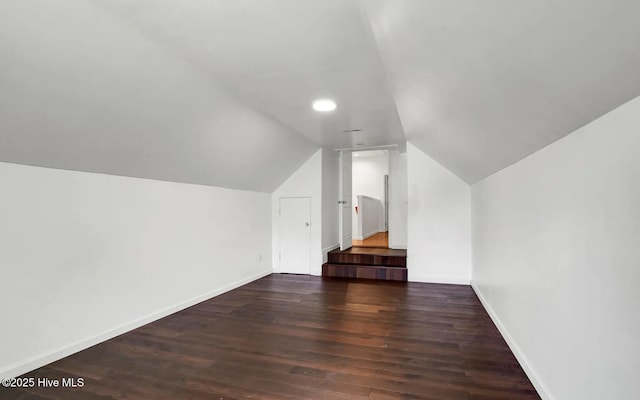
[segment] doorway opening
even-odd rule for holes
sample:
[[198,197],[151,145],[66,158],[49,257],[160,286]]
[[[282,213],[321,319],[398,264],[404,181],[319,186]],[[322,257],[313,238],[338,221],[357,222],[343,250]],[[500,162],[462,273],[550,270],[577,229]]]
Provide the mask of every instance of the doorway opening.
[[358,247],[389,248],[389,157],[388,150],[370,150],[353,152],[352,163],[352,245]]
[[400,215],[400,210],[406,207],[406,178],[406,165],[400,152],[396,150],[369,149],[354,151],[350,150],[340,150],[339,167],[339,206],[340,248],[327,252],[327,262],[322,265],[322,276],[333,277],[398,281],[406,282],[408,277],[406,244],[401,244],[401,233],[406,226],[406,214]]

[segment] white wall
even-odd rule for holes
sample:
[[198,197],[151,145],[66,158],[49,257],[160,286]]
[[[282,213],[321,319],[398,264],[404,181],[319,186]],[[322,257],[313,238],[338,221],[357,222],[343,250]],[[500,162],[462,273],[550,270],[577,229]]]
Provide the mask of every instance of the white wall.
[[322,247],[323,261],[326,262],[326,253],[334,249],[339,246],[339,212],[340,206],[338,205],[339,195],[339,152],[328,149],[322,149]]
[[[353,204],[352,211],[353,233],[355,239],[358,235],[357,229],[359,216],[355,214],[355,205],[357,205],[357,196],[367,196],[379,200],[383,205],[385,200],[384,195],[384,175],[389,174],[389,165],[388,156],[383,154],[379,155],[380,151],[373,152],[374,156],[368,155],[369,152],[356,152],[361,156],[357,157],[352,157],[352,198]],[[382,214],[375,218],[380,222],[376,232],[384,232],[384,207],[378,211]]]
[[463,181],[429,157],[410,143],[407,143],[408,177],[409,194],[408,207],[408,279],[412,281],[469,284],[471,276],[470,196],[470,187]]
[[379,232],[380,232],[380,224],[385,222],[381,220],[384,214],[383,211],[383,205],[379,200],[366,196],[357,196],[357,200],[356,202],[358,207],[357,222],[357,227],[355,232],[353,232],[353,238],[357,240],[363,240],[368,238]]
[[628,103],[512,166],[489,177],[473,186],[473,285],[544,398],[568,400],[638,399],[637,381],[640,374],[640,290],[640,97]]
[[403,154],[396,150],[389,150],[389,247],[396,249],[407,249],[408,203],[407,164],[407,155],[406,150]]
[[0,376],[5,377],[18,375],[230,289],[271,272],[270,199],[268,194],[210,187],[0,163],[0,262],[3,284],[0,293],[0,304],[4,305],[0,326]]
[[323,259],[322,254],[322,148],[315,153],[278,188],[272,194],[272,259],[274,272],[290,272],[281,269],[279,259],[280,248],[279,199],[282,197],[311,197],[311,269],[310,273],[314,275],[321,275],[321,268]]

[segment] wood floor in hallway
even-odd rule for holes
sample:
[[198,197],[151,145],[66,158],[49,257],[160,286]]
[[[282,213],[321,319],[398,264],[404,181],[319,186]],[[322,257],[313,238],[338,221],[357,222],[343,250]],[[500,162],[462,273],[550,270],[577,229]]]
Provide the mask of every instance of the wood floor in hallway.
[[366,247],[381,247],[388,248],[388,232],[379,232],[368,238],[363,240],[359,240],[353,239],[352,244],[353,246]]
[[470,287],[466,286],[372,281],[355,281],[295,275],[274,274],[24,375],[57,379],[65,377],[84,377],[83,388],[0,389],[0,399],[246,399],[401,399],[450,400],[540,399]]

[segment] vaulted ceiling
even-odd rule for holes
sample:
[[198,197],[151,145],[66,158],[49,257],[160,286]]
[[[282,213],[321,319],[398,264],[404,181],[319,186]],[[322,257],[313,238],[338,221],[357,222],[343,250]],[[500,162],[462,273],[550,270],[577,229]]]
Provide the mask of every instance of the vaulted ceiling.
[[[541,0],[535,1],[473,0],[67,0],[62,4],[53,0],[3,0],[0,5],[0,161],[265,191],[272,191],[318,147],[360,147],[411,142],[470,184],[532,153],[640,94],[640,23],[640,2],[629,0]],[[335,99],[338,109],[323,115],[310,109],[312,100],[325,97]]]
[[635,0],[546,0],[524,1],[498,0],[362,0],[378,46],[406,137],[412,143],[469,183],[473,183],[517,161],[639,95],[640,91],[640,2]]

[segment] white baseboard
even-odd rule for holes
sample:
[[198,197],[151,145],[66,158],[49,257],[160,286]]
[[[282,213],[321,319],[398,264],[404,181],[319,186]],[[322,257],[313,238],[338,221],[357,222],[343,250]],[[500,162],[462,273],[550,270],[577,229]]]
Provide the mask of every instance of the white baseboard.
[[486,300],[484,296],[477,286],[472,281],[471,286],[485,309],[496,326],[517,360],[522,367],[525,373],[543,400],[555,400],[555,398],[539,377],[535,370],[531,365],[528,359],[524,354],[500,319]]
[[408,281],[411,282],[432,283],[443,284],[468,285],[470,285],[470,280],[466,278],[453,277],[431,276],[412,276],[409,272]]
[[229,284],[204,294],[195,297],[177,304],[160,310],[119,326],[106,332],[80,341],[58,349],[42,356],[36,357],[22,363],[14,365],[4,370],[0,371],[0,378],[13,378],[21,375],[78,352],[137,328],[212,298],[263,277],[272,274],[273,270],[269,269]]
[[353,239],[356,240],[365,240],[377,234],[383,232],[387,232],[385,231],[375,231],[373,232],[362,236],[354,235],[353,234]]
[[361,240],[365,240],[377,234],[378,232],[379,234],[379,231],[376,231],[363,235],[363,239],[358,239]]
[[323,263],[329,262],[328,261],[328,252],[332,251],[339,248],[341,244],[337,243],[326,247],[322,249]]
[[402,249],[407,250],[407,245],[405,244],[389,244],[389,248],[394,249]]

